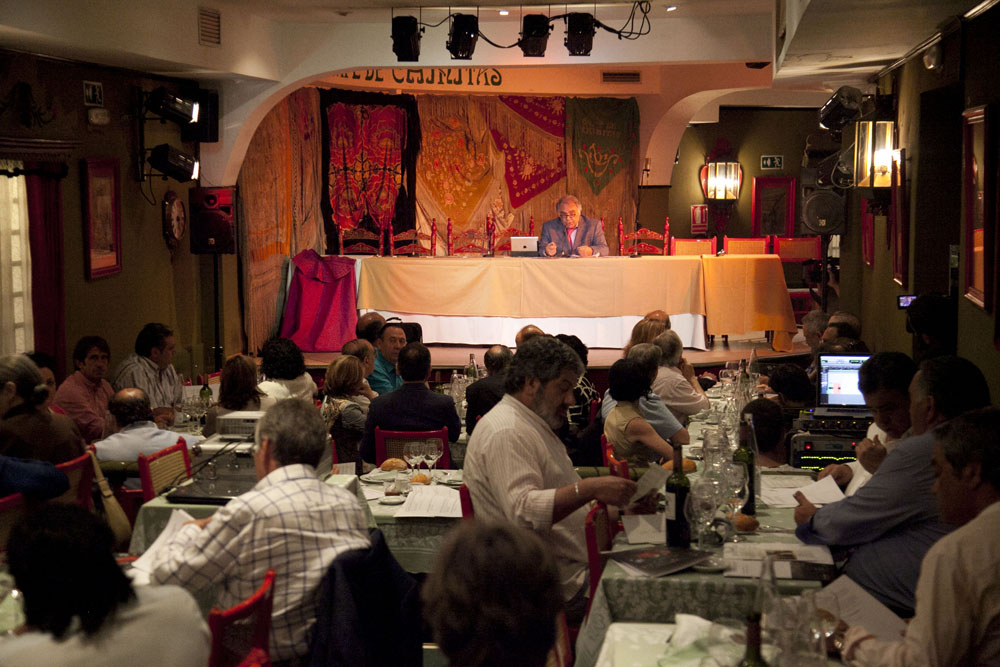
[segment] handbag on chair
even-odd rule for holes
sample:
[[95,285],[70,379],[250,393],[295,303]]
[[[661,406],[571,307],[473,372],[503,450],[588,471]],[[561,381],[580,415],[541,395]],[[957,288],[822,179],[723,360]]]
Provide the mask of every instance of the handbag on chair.
[[116,542],[116,548],[124,546],[126,549],[132,533],[132,527],[126,514],[114,494],[100,467],[93,449],[88,449],[94,469],[94,475],[100,494],[99,500],[102,507],[98,512],[104,516],[114,535]]

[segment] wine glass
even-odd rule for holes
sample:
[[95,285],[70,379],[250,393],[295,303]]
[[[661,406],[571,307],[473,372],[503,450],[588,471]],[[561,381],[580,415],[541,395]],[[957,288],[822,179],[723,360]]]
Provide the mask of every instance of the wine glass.
[[712,547],[707,540],[709,529],[722,501],[723,491],[723,484],[718,477],[701,477],[693,482],[685,502],[684,512],[690,524],[697,527],[699,549],[706,550]]
[[429,466],[430,477],[433,482],[434,479],[434,468],[437,461],[443,456],[444,450],[444,446],[441,440],[435,439],[425,441],[424,445],[423,456],[424,460],[428,462]]
[[403,457],[410,467],[410,475],[411,477],[416,473],[416,468],[424,458],[424,446],[422,442],[418,441],[411,441],[404,444]]
[[746,464],[727,462],[722,466],[727,484],[727,492],[726,503],[730,509],[731,515],[734,515],[742,510],[747,500],[748,488],[748,474]]

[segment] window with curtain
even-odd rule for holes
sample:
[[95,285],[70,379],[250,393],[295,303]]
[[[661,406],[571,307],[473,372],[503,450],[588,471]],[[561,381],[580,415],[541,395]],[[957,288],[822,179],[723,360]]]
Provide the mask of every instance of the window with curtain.
[[0,354],[13,354],[31,351],[34,347],[34,338],[31,293],[31,273],[26,185],[24,175],[11,175],[24,167],[21,162],[0,159],[0,235]]

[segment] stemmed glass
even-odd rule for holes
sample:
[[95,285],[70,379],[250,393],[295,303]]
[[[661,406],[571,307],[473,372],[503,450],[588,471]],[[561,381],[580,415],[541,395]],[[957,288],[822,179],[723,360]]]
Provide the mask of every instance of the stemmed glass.
[[435,465],[438,459],[442,458],[444,451],[444,447],[442,442],[437,439],[425,441],[423,453],[423,457],[429,466],[430,477],[432,481],[435,479],[434,470]]
[[[691,525],[697,527],[699,549],[708,550],[713,546],[707,540],[711,525],[723,499],[723,484],[717,476],[700,478],[692,483],[684,508],[685,515]],[[719,566],[723,564],[719,559],[713,557],[706,563],[712,566]]]
[[726,482],[726,489],[727,493],[725,501],[729,508],[732,516],[741,511],[747,501],[748,487],[748,476],[746,464],[727,462],[722,466]]
[[424,443],[417,441],[411,441],[404,444],[403,457],[410,467],[410,476],[412,477],[416,472],[416,468],[424,458]]

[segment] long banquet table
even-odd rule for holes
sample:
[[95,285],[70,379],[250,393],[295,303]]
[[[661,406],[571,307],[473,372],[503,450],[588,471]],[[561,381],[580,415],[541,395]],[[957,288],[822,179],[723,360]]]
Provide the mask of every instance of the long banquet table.
[[[789,350],[796,327],[780,261],[776,255],[732,255],[721,257],[706,256],[574,258],[367,257],[357,263],[358,309],[420,316],[426,341],[446,343],[490,343],[499,340],[494,327],[485,340],[471,340],[477,333],[461,323],[466,319],[499,318],[520,325],[519,319],[546,327],[546,320],[557,320],[568,333],[574,319],[581,323],[607,320],[611,345],[604,345],[599,332],[583,338],[592,347],[620,347],[634,322],[647,312],[660,309],[670,314],[687,345],[704,348],[704,336],[774,330],[774,349]],[[462,338],[452,340],[458,330]]]

